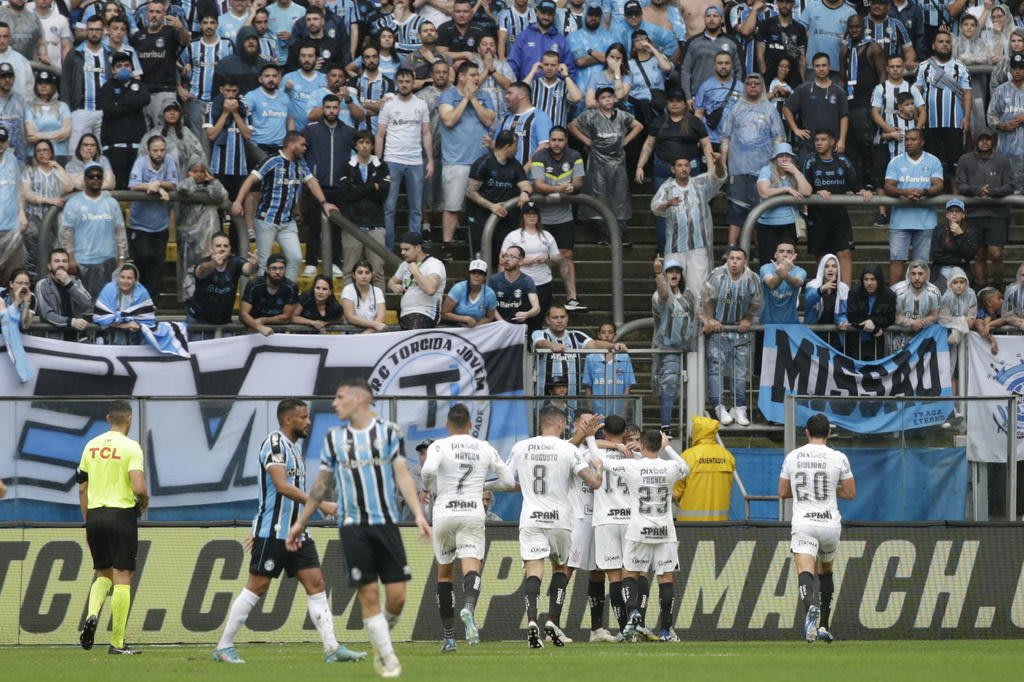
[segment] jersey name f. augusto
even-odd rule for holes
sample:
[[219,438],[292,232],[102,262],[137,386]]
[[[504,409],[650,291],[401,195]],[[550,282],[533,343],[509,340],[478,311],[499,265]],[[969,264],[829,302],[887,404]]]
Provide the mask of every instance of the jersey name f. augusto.
[[554,436],[538,436],[515,443],[508,462],[520,485],[523,496],[523,501],[520,519],[520,528],[548,528],[569,530],[572,526],[572,511],[569,504],[570,488],[574,485],[579,473],[589,466],[577,456],[576,448],[570,443]]

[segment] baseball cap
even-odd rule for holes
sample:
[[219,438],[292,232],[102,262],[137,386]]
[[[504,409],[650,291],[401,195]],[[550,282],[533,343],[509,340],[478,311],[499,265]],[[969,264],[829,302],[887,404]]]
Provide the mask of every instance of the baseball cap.
[[588,6],[586,13],[587,16],[603,16],[603,11],[600,6]]
[[163,109],[163,111],[167,111],[169,109],[177,109],[178,111],[182,111],[181,105],[176,101],[170,101]]
[[268,257],[266,264],[267,268],[268,267],[273,264],[278,263],[286,264],[286,258],[281,254],[273,254]]
[[546,383],[548,387],[549,386],[568,385],[567,375],[562,374],[549,378]]
[[789,143],[781,142],[774,145],[771,159],[774,159],[781,155],[788,155],[793,156],[794,154],[792,147]]
[[541,12],[541,11],[554,13],[556,9],[556,3],[552,0],[541,0],[536,7],[536,11]]
[[604,86],[597,89],[595,93],[595,97],[599,97],[606,93],[606,92],[615,95],[615,88],[608,86]]
[[477,271],[482,272],[486,274],[488,268],[487,264],[484,260],[480,259],[473,259],[469,264],[468,271],[471,272]]
[[631,33],[631,41],[635,41],[639,38],[649,38],[649,34],[643,29],[639,29]]
[[0,75],[14,75],[15,72],[13,66],[9,63],[5,62],[0,64]]
[[424,245],[424,240],[422,234],[417,232],[409,231],[402,235],[398,242],[401,243],[413,245]]
[[129,52],[120,51],[115,53],[114,53],[111,59],[112,64],[123,62],[132,62],[132,56]]
[[676,259],[667,259],[663,264],[662,272],[667,273],[671,269],[675,268],[681,270],[683,269],[682,265],[680,261]]
[[623,9],[623,13],[627,15],[630,14],[642,14],[643,11],[641,3],[637,0],[628,0],[625,4]]
[[952,208],[958,208],[962,211],[966,210],[965,209],[965,204],[961,199],[955,198],[947,201],[946,206],[947,211]]
[[986,137],[993,139],[995,139],[995,134],[993,130],[987,127],[981,129],[976,133],[975,138],[977,140]]
[[86,164],[83,168],[83,175],[87,175],[90,170],[97,169],[101,171],[105,171],[103,167],[100,163],[93,161]]
[[418,452],[428,449],[433,443],[433,439],[424,439],[417,444],[415,449]]
[[1019,68],[1024,67],[1024,53],[1016,52],[1010,58],[1010,68]]
[[521,213],[539,213],[538,207],[536,203],[532,201],[528,201],[522,206]]
[[36,83],[40,82],[55,83],[58,79],[57,75],[49,71],[44,69],[39,71],[35,76]]
[[672,90],[668,91],[667,96],[667,100],[685,100],[686,98],[685,94],[682,89],[677,88]]

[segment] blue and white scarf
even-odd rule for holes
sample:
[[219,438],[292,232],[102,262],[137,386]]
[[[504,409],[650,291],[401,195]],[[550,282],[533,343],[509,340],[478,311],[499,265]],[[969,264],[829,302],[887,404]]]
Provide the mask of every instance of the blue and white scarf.
[[120,292],[116,282],[110,282],[102,289],[95,305],[93,321],[102,328],[106,329],[113,324],[128,323],[134,321],[140,325],[140,332],[144,341],[158,352],[186,358],[190,357],[188,346],[186,325],[181,322],[157,322],[155,316],[156,308],[149,294],[143,285],[136,283],[131,293],[131,301],[123,309],[119,309]]
[[6,346],[7,353],[11,360],[20,382],[25,383],[33,376],[32,368],[22,342],[20,325],[22,318],[18,305],[7,305],[4,311],[0,313],[0,327]]

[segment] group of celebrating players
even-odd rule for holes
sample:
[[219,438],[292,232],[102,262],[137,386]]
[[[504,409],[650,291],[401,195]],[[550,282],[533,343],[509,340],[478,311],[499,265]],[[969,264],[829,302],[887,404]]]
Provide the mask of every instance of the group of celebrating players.
[[[278,403],[278,428],[267,437],[260,449],[260,497],[248,544],[251,554],[248,582],[232,605],[213,659],[242,664],[233,641],[249,614],[281,571],[299,580],[307,592],[309,615],[321,638],[326,662],[360,661],[368,656],[338,643],[317,552],[305,528],[314,511],[338,518],[345,571],[357,594],[379,676],[398,677],[402,671],[389,634],[403,611],[410,572],[397,524],[402,497],[423,537],[431,538],[437,564],[437,597],[443,632],[442,653],[456,651],[454,588],[455,560],[460,560],[465,602],[459,613],[469,645],[481,641],[475,614],[486,547],[484,490],[520,490],[523,498],[519,529],[529,648],[542,649],[546,640],[559,647],[571,642],[558,624],[572,571],[587,570],[592,642],[650,640],[674,642],[674,575],[679,566],[673,490],[691,471],[686,459],[675,452],[663,432],[650,430],[628,437],[626,422],[618,415],[577,414],[569,440],[565,413],[550,404],[540,410],[540,435],[515,443],[506,463],[490,444],[471,435],[472,416],[462,403],[451,406],[446,423],[449,436],[431,443],[421,470],[422,487],[432,506],[432,529],[424,513],[416,485],[404,457],[399,428],[374,414],[372,389],[363,379],[350,379],[338,388],[332,406],[342,425],[330,430],[325,438],[319,473],[307,494],[300,441],[308,437],[311,423],[307,404],[294,398]],[[139,446],[126,437],[131,425],[130,404],[121,402],[111,408],[109,432],[90,441],[84,452],[78,475],[89,544],[97,572],[80,641],[84,649],[92,648],[99,611],[113,581],[117,584],[112,601],[114,634],[108,653],[139,654],[123,641],[137,544],[136,519],[148,501]],[[837,498],[853,499],[855,487],[847,456],[826,446],[831,425],[820,413],[807,421],[807,444],[787,454],[780,477],[779,494],[793,499],[791,543],[805,616],[803,635],[807,642],[834,640],[828,625],[833,588],[831,567],[841,531]],[[660,614],[656,628],[645,624],[650,573],[657,577]],[[548,615],[540,627],[538,605],[545,562],[552,563]],[[613,636],[604,625],[605,579],[619,634]],[[102,457],[112,442],[132,453],[131,457]]]

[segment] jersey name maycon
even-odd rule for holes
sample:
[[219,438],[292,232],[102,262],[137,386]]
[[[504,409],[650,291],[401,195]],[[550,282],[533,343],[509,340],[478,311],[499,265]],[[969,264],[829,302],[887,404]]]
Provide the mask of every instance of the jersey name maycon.
[[427,452],[427,457],[421,472],[425,487],[430,479],[435,479],[436,497],[432,508],[434,519],[443,516],[469,516],[478,517],[482,520],[485,516],[482,500],[484,485],[490,472],[505,466],[495,449],[486,442],[467,435],[456,435],[433,442]]

